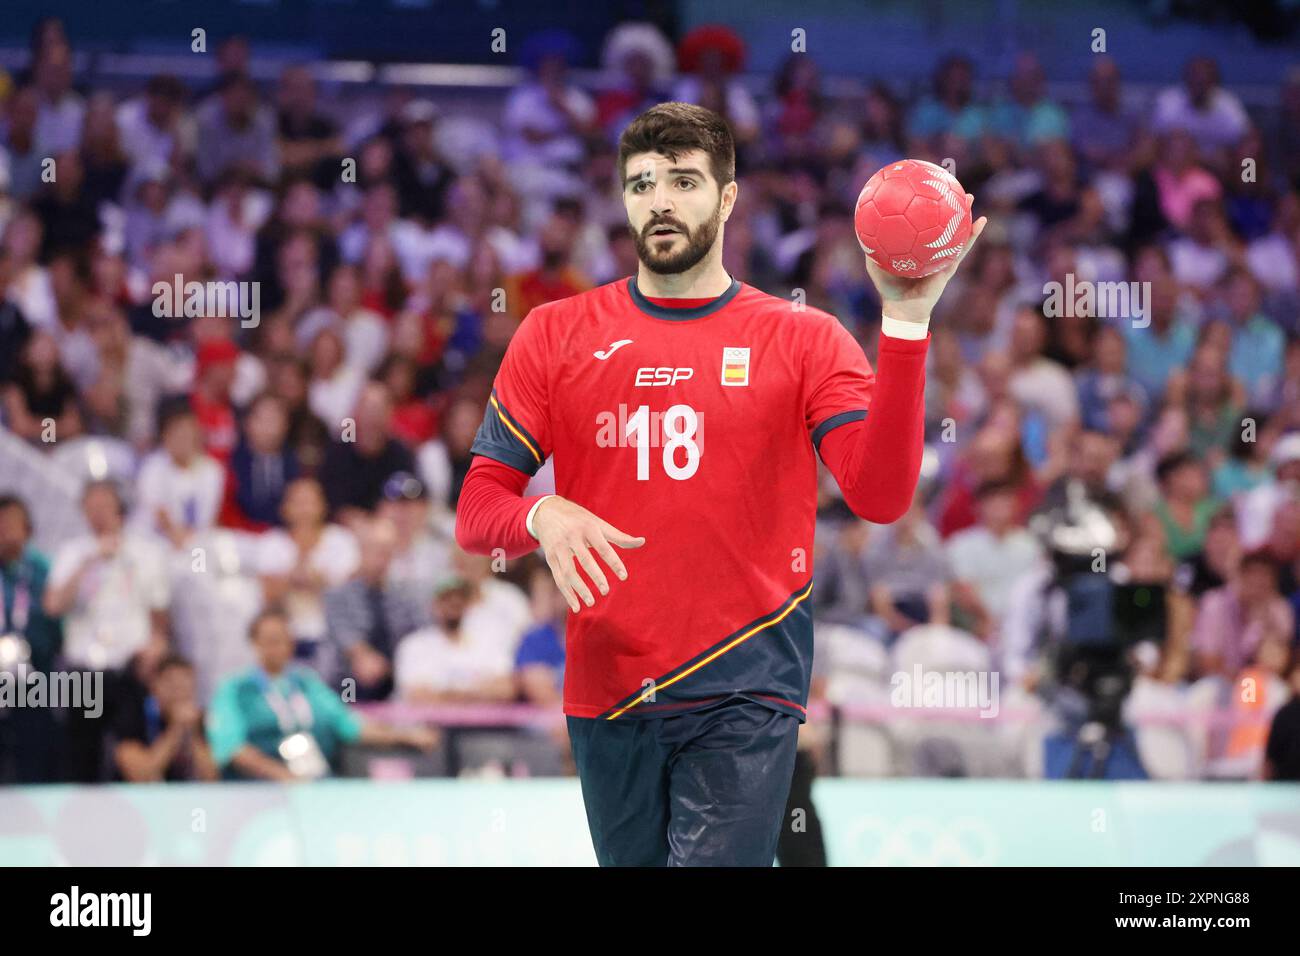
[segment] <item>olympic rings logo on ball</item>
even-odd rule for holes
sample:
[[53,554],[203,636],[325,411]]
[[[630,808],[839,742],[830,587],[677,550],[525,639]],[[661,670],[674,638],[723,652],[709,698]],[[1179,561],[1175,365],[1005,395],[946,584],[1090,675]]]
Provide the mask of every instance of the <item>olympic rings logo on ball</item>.
[[918,268],[918,264],[914,258],[905,258],[903,259],[891,259],[891,265],[894,271],[899,272],[907,272],[914,271]]

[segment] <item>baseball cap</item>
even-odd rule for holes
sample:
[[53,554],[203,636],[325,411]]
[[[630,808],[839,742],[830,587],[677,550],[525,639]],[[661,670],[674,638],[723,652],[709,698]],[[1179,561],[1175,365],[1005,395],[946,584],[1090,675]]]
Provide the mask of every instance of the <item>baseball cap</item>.
[[232,341],[228,339],[209,339],[200,344],[196,353],[196,377],[200,377],[211,367],[224,364],[233,364],[238,360],[240,353],[238,346]]

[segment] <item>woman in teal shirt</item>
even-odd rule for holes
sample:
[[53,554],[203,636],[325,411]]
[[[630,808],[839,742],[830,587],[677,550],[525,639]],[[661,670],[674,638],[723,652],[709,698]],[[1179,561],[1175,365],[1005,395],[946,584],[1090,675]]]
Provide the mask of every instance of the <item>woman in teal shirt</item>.
[[363,721],[314,672],[293,663],[294,640],[283,611],[267,609],[254,620],[249,632],[259,663],[256,668],[228,679],[217,688],[207,719],[207,734],[213,757],[227,778],[249,778],[286,781],[317,778],[327,774],[341,744],[359,741],[379,745],[406,745],[429,751],[437,745],[438,735],[427,727],[397,728],[372,721]]
[[1222,504],[1207,493],[1208,480],[1203,464],[1189,452],[1170,454],[1158,464],[1156,475],[1162,493],[1153,510],[1165,533],[1167,551],[1175,561],[1187,560],[1202,551],[1211,520]]

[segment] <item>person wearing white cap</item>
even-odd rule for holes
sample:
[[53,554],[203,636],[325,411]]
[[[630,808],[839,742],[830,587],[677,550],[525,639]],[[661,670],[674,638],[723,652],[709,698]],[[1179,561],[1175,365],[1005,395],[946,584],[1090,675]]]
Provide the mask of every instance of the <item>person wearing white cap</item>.
[[1269,458],[1274,472],[1272,478],[1243,495],[1238,501],[1236,510],[1239,531],[1243,547],[1248,550],[1261,546],[1268,540],[1276,510],[1288,499],[1300,499],[1300,432],[1291,432],[1278,437]]

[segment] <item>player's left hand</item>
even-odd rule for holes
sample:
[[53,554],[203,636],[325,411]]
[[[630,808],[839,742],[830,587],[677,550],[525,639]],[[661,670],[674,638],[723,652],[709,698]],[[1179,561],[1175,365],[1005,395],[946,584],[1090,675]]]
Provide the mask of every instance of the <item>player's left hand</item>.
[[[869,256],[864,256],[867,270],[881,298],[883,313],[897,320],[925,323],[947,284],[972,248],[987,224],[987,217],[982,216],[973,223],[971,236],[960,254],[942,271],[920,278],[905,278],[896,276],[882,269]],[[974,201],[969,192],[966,196],[968,204]]]

